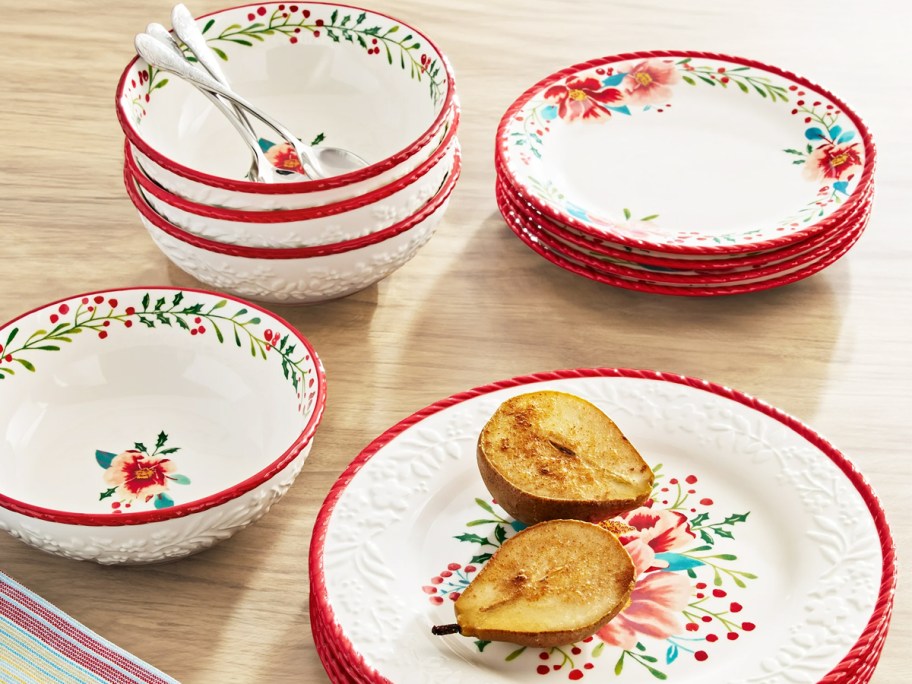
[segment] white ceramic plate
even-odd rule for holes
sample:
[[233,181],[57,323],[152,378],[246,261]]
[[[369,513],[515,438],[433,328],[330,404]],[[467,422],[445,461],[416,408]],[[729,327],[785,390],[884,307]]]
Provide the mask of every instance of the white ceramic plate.
[[695,52],[649,52],[608,57],[565,69],[533,86],[505,114],[498,132],[498,162],[511,179],[543,212],[574,227],[625,244],[665,251],[750,251],[814,233],[840,217],[871,178],[875,153],[865,126],[839,99],[801,77],[750,60]]
[[[321,628],[321,642],[330,646],[330,667],[345,661],[356,680],[398,682],[515,682],[590,679],[624,682],[654,681],[763,683],[829,680],[828,673],[855,667],[850,650],[882,643],[895,579],[890,536],[877,497],[841,453],[801,423],[752,398],[707,382],[654,372],[595,369],[528,376],[472,390],[434,404],[396,426],[369,445],[337,482],[319,514],[311,550],[311,609]],[[563,648],[533,649],[454,636],[432,637],[430,626],[454,621],[451,597],[476,575],[490,553],[520,527],[493,503],[476,470],[475,445],[481,426],[503,400],[518,393],[545,388],[571,392],[589,399],[611,415],[658,473],[653,505],[625,517],[639,532],[626,542],[641,571],[631,605],[593,639]]]

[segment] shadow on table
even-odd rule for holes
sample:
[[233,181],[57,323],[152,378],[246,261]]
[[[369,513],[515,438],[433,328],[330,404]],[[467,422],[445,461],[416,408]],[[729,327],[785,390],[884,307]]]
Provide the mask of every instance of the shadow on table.
[[[826,383],[833,354],[841,335],[843,297],[850,275],[846,258],[823,272],[787,286],[738,295],[706,297],[669,296],[627,290],[592,281],[562,269],[534,253],[510,232],[497,211],[487,216],[472,237],[463,242],[461,255],[450,260],[450,271],[427,301],[439,301],[455,281],[478,302],[461,332],[478,338],[477,348],[462,357],[469,370],[485,371],[483,383],[531,372],[595,366],[655,369],[699,377],[728,385],[771,401],[784,396],[805,416],[815,412],[819,387]],[[447,328],[446,313],[426,306],[411,322],[415,329]]]

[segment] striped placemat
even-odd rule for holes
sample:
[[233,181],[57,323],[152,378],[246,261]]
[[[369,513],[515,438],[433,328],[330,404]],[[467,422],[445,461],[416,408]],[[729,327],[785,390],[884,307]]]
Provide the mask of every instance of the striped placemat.
[[85,684],[99,682],[105,684],[178,684],[175,680],[96,634],[20,584],[0,572],[0,682],[14,684]]

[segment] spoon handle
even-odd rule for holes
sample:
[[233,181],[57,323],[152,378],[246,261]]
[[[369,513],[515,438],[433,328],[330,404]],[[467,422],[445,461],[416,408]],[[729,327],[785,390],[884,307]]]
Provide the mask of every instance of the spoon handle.
[[241,107],[264,124],[276,132],[294,148],[305,171],[313,178],[324,178],[325,174],[318,172],[319,163],[314,160],[312,154],[294,135],[289,129],[255,106],[217,81],[205,71],[187,61],[182,55],[179,57],[152,36],[144,33],[136,36],[134,43],[138,54],[150,65],[178,76],[204,89],[217,94],[236,105]]
[[194,18],[185,5],[177,4],[172,8],[171,20],[175,34],[180,38],[210,75],[224,85],[229,86],[229,82],[220,65],[218,58],[209,46],[205,38],[199,29]]

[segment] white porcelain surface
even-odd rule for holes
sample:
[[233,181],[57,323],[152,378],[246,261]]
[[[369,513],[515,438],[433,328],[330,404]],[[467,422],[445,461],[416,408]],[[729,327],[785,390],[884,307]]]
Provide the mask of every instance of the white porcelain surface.
[[[316,595],[324,622],[330,609],[339,630],[332,651],[362,672],[371,669],[392,682],[515,683],[572,680],[614,681],[645,683],[661,678],[680,683],[782,684],[818,681],[847,654],[872,616],[883,567],[878,531],[863,495],[824,449],[795,429],[760,410],[725,396],[723,388],[710,391],[657,378],[595,376],[536,380],[499,389],[496,385],[439,405],[367,448],[370,458],[355,472],[344,475],[345,486],[317,521],[326,541],[316,549],[326,596]],[[630,605],[593,639],[554,649],[524,648],[505,643],[481,643],[461,636],[433,637],[430,626],[454,622],[452,594],[460,592],[502,542],[523,528],[493,503],[478,473],[474,451],[480,429],[500,403],[514,394],[548,388],[584,396],[609,414],[658,473],[653,504],[625,517],[638,531],[624,540],[640,572]]]
[[272,314],[246,302],[216,294],[170,288],[119,290],[76,297],[38,309],[0,328],[2,346],[0,408],[0,528],[44,550],[74,558],[109,563],[138,563],[171,559],[206,548],[259,518],[289,488],[307,455],[325,402],[320,361],[301,335]]
[[[240,136],[202,94],[181,80],[149,68],[141,58],[127,68],[117,100],[120,122],[129,136],[147,145],[156,163],[140,158],[144,170],[170,190],[199,202],[253,209],[298,208],[351,197],[400,177],[421,160],[405,156],[425,151],[416,143],[445,122],[441,115],[453,99],[445,60],[424,35],[388,16],[350,7],[307,2],[290,4],[271,3],[228,9],[199,18],[197,22],[209,45],[226,56],[221,64],[235,91],[279,119],[306,143],[320,138],[323,144],[347,148],[374,164],[402,154],[401,164],[354,187],[317,193],[259,198],[246,190],[238,194],[216,191],[225,181],[244,182],[251,158]],[[263,140],[278,142],[275,132],[257,127]],[[200,173],[198,181],[181,180]],[[160,173],[162,165],[171,172]]]
[[158,197],[152,192],[142,191],[145,199],[157,213],[188,232],[223,243],[268,248],[287,248],[330,244],[354,239],[371,234],[400,222],[416,212],[436,194],[452,169],[457,144],[455,139],[436,161],[426,161],[427,169],[422,169],[423,174],[401,189],[370,204],[328,216],[294,220],[275,221],[277,212],[272,212],[266,217],[270,222],[256,222],[256,217],[246,216],[244,220],[227,220],[204,215],[206,207],[197,205],[191,212],[174,204],[172,199]]
[[863,170],[873,149],[865,142],[863,129],[839,102],[822,91],[747,60],[693,56],[685,52],[601,60],[564,71],[536,89],[521,106],[506,115],[497,145],[501,164],[513,183],[553,216],[598,236],[655,248],[744,249],[811,231],[864,189]]

